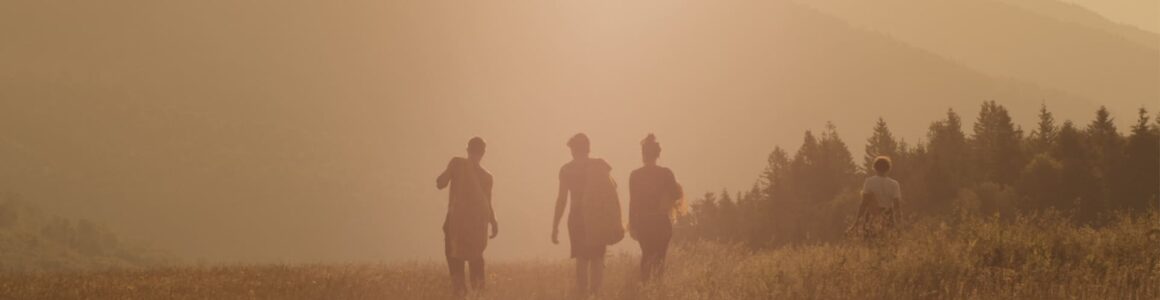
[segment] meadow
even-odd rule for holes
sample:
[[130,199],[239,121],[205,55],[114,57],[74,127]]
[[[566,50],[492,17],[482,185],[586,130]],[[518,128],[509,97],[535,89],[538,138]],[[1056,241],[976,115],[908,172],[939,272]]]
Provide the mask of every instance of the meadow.
[[[608,257],[605,287],[598,299],[1158,299],[1160,293],[1160,219],[1156,213],[1132,217],[1120,216],[1099,229],[1074,225],[1058,214],[1049,213],[1004,220],[997,218],[972,218],[948,223],[932,219],[911,222],[890,236],[875,240],[857,240],[756,251],[743,246],[704,241],[683,243],[672,248],[663,282],[639,285],[636,256],[620,254]],[[182,266],[73,272],[30,272],[0,274],[0,299],[449,299],[445,264],[432,261],[382,264]],[[573,266],[566,259],[494,263],[488,266],[486,291],[468,294],[468,299],[571,299]]]

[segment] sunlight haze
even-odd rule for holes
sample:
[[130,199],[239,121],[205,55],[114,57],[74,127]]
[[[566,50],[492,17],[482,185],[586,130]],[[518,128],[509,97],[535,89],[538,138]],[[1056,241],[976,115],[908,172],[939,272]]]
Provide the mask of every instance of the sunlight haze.
[[[559,170],[570,158],[565,141],[579,131],[591,136],[593,156],[608,159],[625,200],[629,171],[641,166],[639,140],[654,132],[663,147],[660,163],[673,169],[691,199],[708,192],[749,190],[774,147],[796,150],[805,131],[822,132],[831,121],[859,164],[876,119],[883,117],[897,136],[913,143],[926,140],[928,126],[952,108],[962,116],[967,134],[983,100],[1005,105],[1025,132],[1031,132],[1041,103],[1053,111],[1059,123],[1068,118],[1083,127],[1102,104],[1109,108],[1121,132],[1127,132],[1139,108],[1160,109],[1160,51],[1155,0],[1114,6],[1101,1],[1070,0],[1107,18],[1090,18],[1076,7],[1014,5],[999,1],[775,1],[337,1],[109,1],[68,3],[15,0],[0,14],[0,135],[0,192],[12,192],[52,213],[104,223],[124,239],[156,247],[192,262],[322,262],[441,260],[447,192],[435,189],[435,179],[453,156],[464,156],[468,139],[478,135],[489,143],[482,165],[495,176],[494,203],[501,233],[488,247],[488,259],[565,259],[569,247],[548,242]],[[616,249],[635,249],[635,244],[622,243]]]

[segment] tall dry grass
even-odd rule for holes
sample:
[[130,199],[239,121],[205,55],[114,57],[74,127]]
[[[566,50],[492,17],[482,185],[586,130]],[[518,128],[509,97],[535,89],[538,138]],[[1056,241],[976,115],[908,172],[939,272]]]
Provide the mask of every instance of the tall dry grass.
[[[637,281],[637,258],[628,254],[609,257],[605,288],[601,299],[1160,299],[1160,242],[1155,229],[1160,227],[1160,216],[1154,213],[1135,217],[1120,216],[1107,226],[1096,229],[1076,226],[1056,214],[1021,217],[1012,220],[966,218],[950,224],[930,219],[909,224],[894,235],[877,240],[800,246],[755,252],[740,246],[698,242],[677,246],[670,252],[667,274],[662,283],[641,285]],[[449,299],[446,267],[440,262],[417,263],[328,265],[262,265],[206,267],[170,267],[140,270],[118,270],[78,273],[12,273],[0,275],[0,297],[8,299],[62,299],[85,298],[137,299]],[[487,291],[468,295],[472,299],[566,299],[572,297],[572,264],[564,259],[490,264]]]

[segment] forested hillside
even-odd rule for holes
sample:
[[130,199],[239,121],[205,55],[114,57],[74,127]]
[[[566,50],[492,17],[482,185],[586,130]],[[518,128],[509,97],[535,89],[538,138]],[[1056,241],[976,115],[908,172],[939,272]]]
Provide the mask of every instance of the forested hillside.
[[908,142],[894,137],[886,120],[879,119],[861,151],[853,152],[839,136],[838,129],[831,125],[818,134],[807,130],[799,150],[792,152],[777,146],[770,154],[764,172],[748,191],[707,193],[692,204],[692,213],[679,221],[679,238],[720,240],[742,242],[755,247],[838,240],[856,213],[861,185],[874,158],[880,155],[891,157],[895,165],[889,175],[901,182],[902,190],[901,212],[908,218],[932,217],[952,220],[964,215],[994,217],[1009,221],[1016,215],[1057,211],[1077,225],[1098,227],[1109,222],[1113,212],[1140,214],[1157,209],[1160,192],[1160,122],[1142,108],[1126,136],[1120,133],[1106,109],[1098,110],[1090,122],[1057,121],[1045,105],[1041,110],[1036,127],[1024,129],[1016,125],[1005,107],[991,101],[983,103],[972,128],[963,128],[963,118],[952,109],[931,123],[926,138],[918,142]]

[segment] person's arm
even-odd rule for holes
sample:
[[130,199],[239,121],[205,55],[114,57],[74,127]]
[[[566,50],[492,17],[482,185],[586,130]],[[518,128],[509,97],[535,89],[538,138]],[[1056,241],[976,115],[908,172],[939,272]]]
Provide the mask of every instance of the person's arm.
[[873,194],[869,190],[867,186],[868,181],[864,182],[864,183],[860,193],[861,199],[858,212],[854,221],[849,227],[846,232],[848,232],[854,229],[862,220],[867,213],[867,204],[873,200]]
[[865,191],[861,193],[861,203],[858,212],[854,221],[847,230],[847,233],[851,231],[862,222],[868,212],[867,211],[867,207],[873,200],[873,194]]
[[901,191],[900,186],[897,182],[894,186],[895,190],[895,197],[893,201],[895,224],[897,224],[901,221],[902,217],[901,202],[902,204],[901,195]]
[[453,171],[457,160],[453,158],[448,164],[445,170],[438,176],[436,181],[437,189],[441,190],[448,186],[448,185],[452,179],[453,175]]
[[638,175],[636,172],[630,173],[629,184],[629,214],[628,227],[630,236],[636,239],[638,226],[636,223],[639,222],[639,214],[642,213],[640,206],[642,200],[638,193],[641,190],[637,187]]
[[564,184],[563,180],[563,176],[561,176],[559,184],[558,193],[555,206],[553,224],[551,238],[553,244],[559,244],[558,240],[559,224],[563,216],[567,202],[568,190]]
[[489,173],[488,175],[488,179],[485,186],[485,191],[487,199],[488,208],[491,228],[491,233],[490,238],[494,239],[494,238],[498,236],[498,223],[495,216],[494,206],[492,201],[493,179]]

